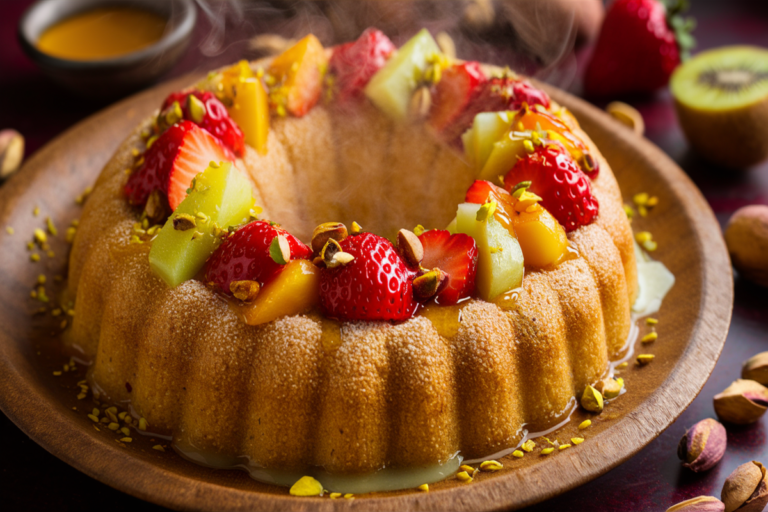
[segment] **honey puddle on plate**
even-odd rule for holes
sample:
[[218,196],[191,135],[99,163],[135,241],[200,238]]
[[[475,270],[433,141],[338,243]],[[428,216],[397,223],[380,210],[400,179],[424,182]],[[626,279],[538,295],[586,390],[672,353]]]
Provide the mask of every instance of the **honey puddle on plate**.
[[146,10],[127,7],[109,7],[95,9],[74,15],[59,22],[46,29],[37,42],[37,49],[49,55],[69,60],[88,61],[119,57],[145,48],[160,40],[166,28],[166,21],[162,16]]

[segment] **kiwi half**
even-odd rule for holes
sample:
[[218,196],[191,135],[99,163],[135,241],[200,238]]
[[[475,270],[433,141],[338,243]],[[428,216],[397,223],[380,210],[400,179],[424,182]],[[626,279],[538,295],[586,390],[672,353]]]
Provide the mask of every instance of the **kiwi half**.
[[747,46],[733,46],[702,52],[677,68],[671,78],[670,85],[680,123],[691,145],[706,158],[725,167],[736,168],[747,168],[768,158],[768,50]]

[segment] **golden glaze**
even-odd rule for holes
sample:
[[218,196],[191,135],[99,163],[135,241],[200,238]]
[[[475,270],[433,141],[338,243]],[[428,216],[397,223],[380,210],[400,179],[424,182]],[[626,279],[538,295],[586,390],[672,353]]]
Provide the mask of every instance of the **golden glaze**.
[[[133,148],[141,148],[140,128],[127,139],[104,169],[85,208],[70,259],[69,292],[76,297],[76,314],[69,340],[94,360],[91,378],[112,401],[128,400],[154,431],[170,434],[180,443],[227,455],[247,455],[256,464],[285,470],[315,465],[336,472],[364,472],[386,467],[441,463],[460,450],[465,457],[482,457],[517,443],[524,423],[535,429],[552,425],[586,384],[600,380],[626,340],[630,326],[630,304],[637,287],[631,229],[622,208],[620,191],[607,163],[600,155],[601,171],[592,188],[601,205],[598,221],[569,235],[580,255],[552,270],[527,272],[515,307],[509,310],[475,299],[462,308],[459,331],[449,338],[441,337],[427,318],[418,316],[396,326],[388,323],[345,323],[341,329],[341,343],[334,349],[322,335],[322,319],[313,314],[283,318],[261,327],[246,326],[223,302],[196,280],[170,290],[149,271],[145,247],[127,243],[136,214],[121,195]],[[385,234],[419,223],[432,228],[448,224],[472,179],[472,172],[452,150],[438,145],[421,125],[396,126],[368,105],[350,117],[349,112],[318,106],[303,119],[275,118],[265,157],[248,148],[243,164],[255,182],[257,202],[265,208],[262,217],[275,220],[307,241],[315,224],[326,221],[359,222],[365,229]]]

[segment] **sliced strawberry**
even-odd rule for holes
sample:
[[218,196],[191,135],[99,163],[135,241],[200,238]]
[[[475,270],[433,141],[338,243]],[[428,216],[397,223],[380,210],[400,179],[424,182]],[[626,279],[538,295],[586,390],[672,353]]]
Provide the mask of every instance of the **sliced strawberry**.
[[[171,93],[163,104],[162,111],[169,107],[175,102],[179,103],[185,119],[192,121],[209,132],[236,155],[242,157],[244,153],[245,144],[243,131],[231,118],[226,108],[212,92],[195,90],[193,91],[182,91]],[[194,96],[200,102],[202,109],[190,108],[189,95]]]
[[424,249],[424,257],[421,264],[426,269],[438,268],[449,274],[449,283],[435,298],[436,303],[444,305],[456,304],[461,300],[469,297],[475,292],[475,281],[477,268],[478,252],[476,242],[472,237],[465,234],[457,234],[451,235],[447,230],[431,230],[423,232],[419,237]]
[[412,278],[416,274],[409,269],[391,242],[384,238],[370,233],[363,233],[359,235],[346,237],[340,244],[341,250],[355,257],[350,263],[332,268],[321,269],[320,288],[320,304],[326,316],[344,321],[367,321],[380,320],[399,321],[409,319],[419,307],[413,296]]
[[487,80],[478,62],[470,61],[452,65],[443,72],[440,80],[435,87],[432,106],[429,119],[430,124],[436,131],[441,132],[448,126],[452,124],[465,109],[481,85]]
[[166,194],[171,209],[175,210],[185,197],[194,177],[205,169],[211,161],[219,162],[224,161],[234,162],[235,158],[229,150],[222,146],[220,142],[207,131],[188,121],[184,120],[172,126],[161,135],[144,154],[144,164],[129,177],[124,189],[132,204],[143,205],[153,190],[159,189]]
[[505,178],[505,189],[510,190],[521,181],[531,181],[529,190],[542,198],[541,205],[554,216],[561,225],[569,232],[592,222],[599,212],[599,205],[597,200],[592,194],[589,180],[569,153],[558,147],[549,145],[542,147],[520,159]]
[[504,196],[508,196],[509,194],[506,190],[488,181],[480,180],[476,180],[470,187],[467,192],[465,198],[465,202],[477,204],[484,204],[489,198],[497,200]]
[[476,114],[483,112],[491,112],[511,110],[519,110],[525,102],[530,106],[537,104],[549,109],[550,103],[548,95],[525,81],[509,77],[497,77],[489,80],[480,85],[476,93],[467,107],[443,133],[445,140],[452,141],[457,138],[472,125]]
[[290,260],[309,259],[313,253],[305,244],[283,229],[266,221],[257,220],[239,228],[219,246],[206,263],[205,282],[212,283],[217,290],[226,295],[232,295],[230,288],[231,282],[246,280],[259,282],[262,286],[269,282],[281,272],[285,266],[276,262],[270,254],[270,246],[276,236],[281,235],[287,240],[290,250]]
[[396,49],[390,39],[380,31],[374,28],[367,28],[357,40],[335,47],[330,62],[330,69],[335,78],[335,88],[337,100],[342,102],[353,97],[360,97],[364,88],[375,73],[384,66],[389,57]]

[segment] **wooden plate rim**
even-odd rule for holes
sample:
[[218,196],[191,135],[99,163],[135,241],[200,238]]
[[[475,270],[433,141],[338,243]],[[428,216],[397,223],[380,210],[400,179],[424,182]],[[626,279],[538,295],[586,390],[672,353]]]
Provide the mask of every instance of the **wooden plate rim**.
[[[519,508],[539,502],[576,487],[605,473],[630,458],[654,439],[679,416],[697,395],[713,370],[726,338],[733,304],[733,282],[728,254],[715,217],[702,195],[681,169],[657,147],[628,130],[618,126],[604,113],[580,99],[552,87],[542,86],[557,101],[572,110],[581,121],[610,131],[617,140],[634,149],[636,158],[646,165],[660,168],[665,182],[680,202],[695,232],[698,252],[702,255],[700,308],[687,348],[664,383],[639,406],[623,417],[592,442],[559,455],[546,471],[554,469],[558,476],[557,484],[544,488],[529,483],[550,481],[539,465],[473,484],[439,491],[356,500],[301,499],[244,491],[190,478],[140,460],[120,448],[98,440],[69,424],[71,420],[50,406],[44,396],[36,392],[30,381],[34,370],[16,349],[9,333],[0,330],[0,408],[22,431],[55,456],[99,481],[142,499],[175,509],[192,510],[342,510],[439,510],[446,509],[475,511]],[[12,198],[24,191],[38,174],[46,173],[46,164],[51,155],[92,126],[107,123],[111,116],[194,81],[188,75],[135,95],[86,119],[55,139],[26,162],[23,169],[0,190],[0,224],[4,224],[13,209]],[[77,455],[85,451],[96,452],[85,460]]]

